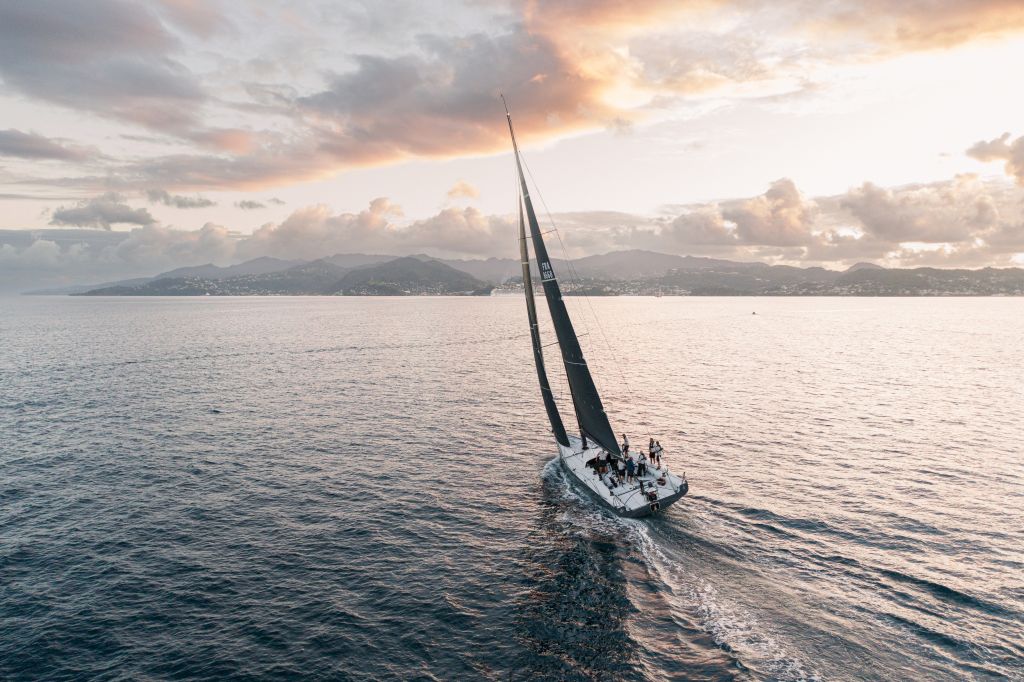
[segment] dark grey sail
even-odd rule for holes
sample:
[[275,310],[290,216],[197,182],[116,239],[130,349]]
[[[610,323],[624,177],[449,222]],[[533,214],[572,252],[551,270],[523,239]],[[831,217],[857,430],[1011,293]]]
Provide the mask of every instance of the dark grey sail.
[[544,361],[529,263],[529,257],[522,206],[520,203],[519,212],[519,230],[520,254],[522,265],[522,276],[525,294],[536,368],[542,396],[555,439],[561,445],[569,447],[569,441],[548,380]]
[[530,231],[542,284],[564,363],[571,394],[581,431],[606,450],[616,455],[621,455],[620,449],[586,362],[562,297],[558,283],[551,264],[524,176],[510,114],[507,117]]

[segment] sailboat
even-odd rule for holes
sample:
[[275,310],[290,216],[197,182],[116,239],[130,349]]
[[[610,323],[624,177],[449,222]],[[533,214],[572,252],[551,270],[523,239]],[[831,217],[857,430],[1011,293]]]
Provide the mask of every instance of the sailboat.
[[[686,478],[650,462],[644,472],[627,482],[615,474],[618,461],[627,458],[615,436],[568,313],[538,222],[525,177],[511,117],[506,105],[506,112],[519,182],[519,241],[523,283],[535,364],[543,401],[557,447],[560,465],[576,486],[600,504],[621,517],[639,518],[663,511],[687,494],[689,487]],[[560,349],[580,436],[567,434],[547,376],[532,280],[528,242],[532,243],[542,287]],[[528,240],[525,230],[528,222],[530,235]]]

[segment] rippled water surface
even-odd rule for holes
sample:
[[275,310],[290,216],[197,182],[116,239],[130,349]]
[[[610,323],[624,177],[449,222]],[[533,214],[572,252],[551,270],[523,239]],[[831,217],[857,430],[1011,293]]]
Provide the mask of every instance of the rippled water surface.
[[628,679],[1024,679],[1024,299],[573,299],[570,305],[615,427],[642,443],[651,434],[663,441],[671,467],[688,473],[692,493],[657,520],[625,521],[610,517],[574,493],[556,467],[533,370],[521,299],[236,298],[190,299],[19,298],[0,301],[0,677],[12,679]]

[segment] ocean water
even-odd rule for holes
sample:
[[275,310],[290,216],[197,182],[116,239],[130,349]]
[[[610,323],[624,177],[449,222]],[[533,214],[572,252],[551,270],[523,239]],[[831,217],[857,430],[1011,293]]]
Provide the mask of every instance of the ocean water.
[[692,493],[659,518],[637,521],[615,519],[576,494],[556,466],[532,367],[523,302],[517,298],[262,298],[124,299],[28,298],[0,299],[0,679],[250,679],[885,680],[1024,679],[1024,299],[620,298],[569,301],[614,425],[636,444],[659,437],[672,468],[687,472]]

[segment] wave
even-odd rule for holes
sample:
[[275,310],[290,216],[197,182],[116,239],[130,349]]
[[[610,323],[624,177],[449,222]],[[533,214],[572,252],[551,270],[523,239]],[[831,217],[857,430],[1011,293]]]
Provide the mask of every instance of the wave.
[[[694,567],[713,568],[716,559],[710,558],[707,564],[690,564],[673,557],[662,548],[662,544],[694,550],[701,556],[738,563],[739,555],[713,540],[688,532],[683,524],[677,522],[686,517],[672,512],[658,519],[636,520],[614,516],[582,495],[562,473],[556,457],[544,465],[543,478],[552,484],[559,499],[566,504],[559,517],[561,521],[572,526],[576,532],[606,534],[618,537],[642,560],[647,576],[658,583],[647,590],[668,598],[674,626],[687,630],[684,637],[693,648],[699,645],[700,630],[723,659],[714,667],[720,677],[722,669],[733,670],[737,676],[763,676],[781,680],[813,680],[821,678],[808,661],[799,655],[782,634],[740,602],[732,599],[713,582],[695,572]],[[645,642],[666,638],[666,632],[640,632],[636,635]],[[687,668],[687,676],[693,673],[693,668]]]

